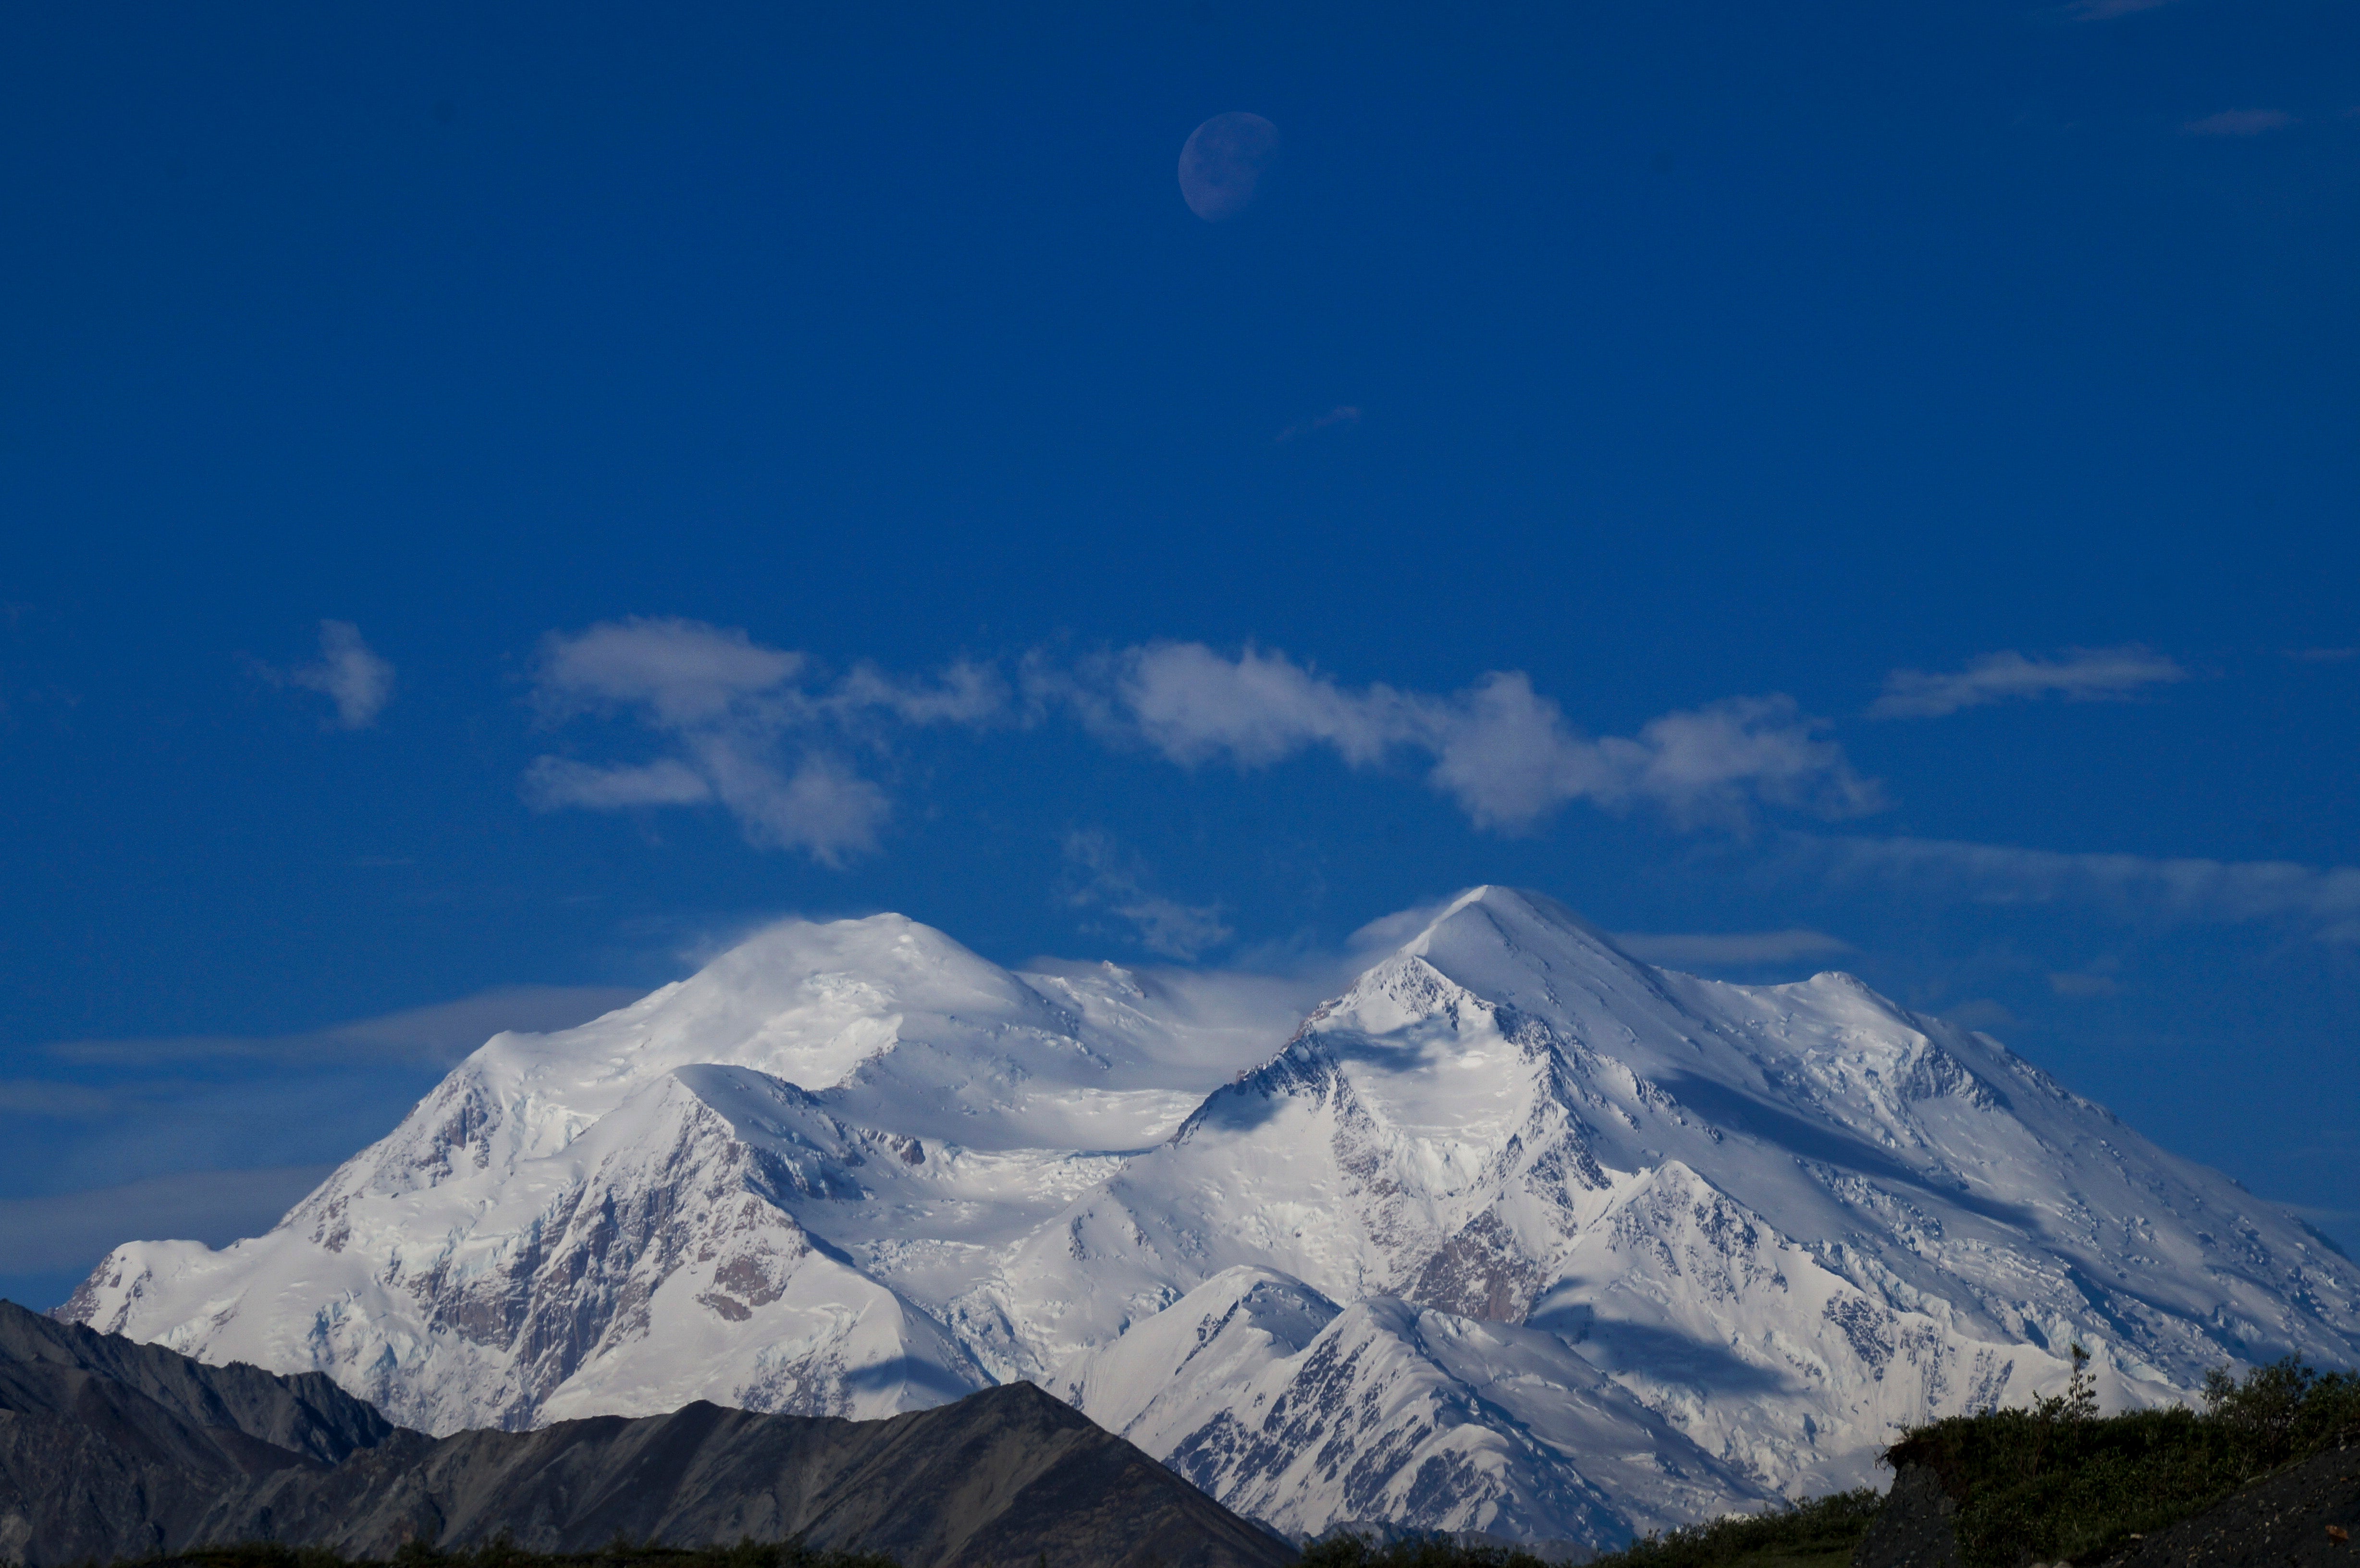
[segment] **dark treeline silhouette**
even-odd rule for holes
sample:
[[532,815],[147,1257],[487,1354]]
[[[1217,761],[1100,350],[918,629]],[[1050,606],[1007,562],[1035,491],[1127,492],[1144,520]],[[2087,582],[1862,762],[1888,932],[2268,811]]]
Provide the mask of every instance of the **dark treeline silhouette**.
[[[1966,1568],[2011,1568],[2027,1561],[2094,1563],[2212,1510],[2326,1455],[2360,1448],[2360,1374],[2319,1372],[2292,1357],[2253,1369],[2242,1380],[2218,1369],[2206,1379],[2201,1410],[2182,1408],[2099,1416],[2081,1347],[2074,1346],[2076,1371],[2067,1391],[2026,1408],[1949,1418],[1908,1432],[1885,1456],[1898,1475],[1930,1477],[1945,1498],[1938,1528],[1953,1533]],[[1852,1563],[1886,1509],[1885,1498],[1866,1488],[1649,1536],[1594,1561],[1590,1568],[1726,1568],[1741,1563],[1794,1568],[1838,1568]],[[809,1549],[798,1541],[689,1551],[617,1540],[595,1553],[550,1554],[522,1551],[504,1534],[470,1550],[442,1552],[416,1541],[402,1546],[385,1568],[897,1568],[887,1554]],[[1513,1547],[1465,1543],[1437,1533],[1381,1542],[1346,1533],[1306,1547],[1300,1568],[1550,1568],[1538,1555]],[[139,1560],[137,1568],[379,1568],[325,1550],[257,1541]]]
[[[2086,1352],[2075,1345],[2075,1372],[2067,1390],[2031,1407],[1950,1418],[1910,1431],[1887,1452],[1896,1472],[1919,1467],[1932,1474],[1950,1504],[1945,1519],[1969,1568],[2013,1568],[2025,1561],[2092,1563],[2231,1498],[2256,1483],[2360,1440],[2360,1375],[2318,1372],[2292,1357],[2253,1369],[2241,1380],[2218,1368],[2206,1378],[2202,1410],[2176,1409],[2099,1416]],[[1721,1568],[1740,1563],[1834,1568],[1851,1564],[1886,1499],[1866,1488],[1653,1535],[1592,1561],[1590,1568]],[[1537,1557],[1512,1549],[1462,1545],[1442,1536],[1381,1543],[1343,1536],[1306,1549],[1304,1568],[1546,1568]]]

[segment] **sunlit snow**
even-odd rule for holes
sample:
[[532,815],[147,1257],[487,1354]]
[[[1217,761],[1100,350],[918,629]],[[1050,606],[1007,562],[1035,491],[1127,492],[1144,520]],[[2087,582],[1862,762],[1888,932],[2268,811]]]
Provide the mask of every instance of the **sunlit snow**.
[[865,1418],[927,1406],[1009,1377],[1035,1378],[1241,1510],[1297,1534],[1358,1518],[1597,1542],[1799,1492],[1875,1481],[1875,1454],[1903,1424],[2057,1389],[2071,1340],[2095,1351],[2103,1398],[2118,1406],[2184,1399],[2210,1366],[2295,1351],[2329,1365],[2360,1363],[2360,1271],[2284,1214],[2153,1145],[1993,1040],[1901,1009],[1841,974],[1769,988],[1725,985],[1648,967],[1545,898],[1487,887],[1459,897],[1287,1035],[1197,985],[1098,965],[1017,975],[902,917],[777,926],[634,1005],[563,1034],[497,1036],[265,1236],[216,1251],[185,1241],[120,1247],[63,1309],[72,1318],[218,1361],[325,1371],[401,1421],[436,1431],[669,1410],[692,1399]]

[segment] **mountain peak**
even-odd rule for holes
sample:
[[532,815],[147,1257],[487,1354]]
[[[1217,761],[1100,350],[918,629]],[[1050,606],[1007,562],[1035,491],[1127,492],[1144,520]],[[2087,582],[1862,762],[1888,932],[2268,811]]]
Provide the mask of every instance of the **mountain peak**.
[[1653,1007],[1662,1005],[1656,973],[1622,951],[1608,934],[1555,899],[1530,890],[1484,884],[1456,896],[1395,950],[1394,958],[1416,958],[1450,982],[1491,1002],[1564,1024],[1583,996],[1612,1007],[1611,997],[1655,998],[1638,1005]]
[[1049,1377],[1229,1503],[1309,1534],[1341,1518],[1611,1540],[1786,1491],[1861,1484],[1893,1425],[2053,1391],[2070,1371],[2046,1346],[2091,1345],[2110,1402],[2180,1400],[2225,1356],[2346,1362],[2360,1353],[2360,1271],[2222,1177],[2169,1157],[1993,1043],[1899,1007],[1840,973],[1758,988],[1654,970],[1553,898],[1487,885],[1366,932],[1383,957],[1297,1029],[1196,1003],[1185,980],[1082,964],[1016,975],[902,915],[766,927],[687,980],[573,1031],[496,1039],[268,1236],[217,1252],[192,1243],[130,1243],[101,1265],[65,1314],[224,1360],[320,1371],[432,1428],[664,1410],[695,1397],[760,1409],[878,1414],[934,1404],[989,1380]]
[[1624,966],[1633,964],[1607,933],[1555,899],[1535,891],[1484,884],[1466,890],[1452,899],[1398,951],[1433,959],[1439,954],[1504,951],[1537,955],[1545,960],[1568,953],[1591,953]]

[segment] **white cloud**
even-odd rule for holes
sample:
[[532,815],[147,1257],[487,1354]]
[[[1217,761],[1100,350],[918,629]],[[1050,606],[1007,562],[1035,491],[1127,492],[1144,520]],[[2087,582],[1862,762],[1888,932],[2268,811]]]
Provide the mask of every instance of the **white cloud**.
[[[1764,805],[1842,818],[1882,808],[1878,785],[1859,776],[1824,728],[1784,696],[1738,697],[1655,718],[1631,736],[1588,737],[1521,671],[1491,672],[1455,694],[1423,693],[1376,684],[1351,689],[1282,653],[1249,648],[1231,659],[1198,643],[1154,643],[1065,664],[1036,650],[1018,663],[1018,691],[997,667],[961,660],[928,681],[897,679],[865,662],[828,683],[803,655],[758,646],[742,632],[675,618],[604,623],[577,635],[550,634],[535,673],[535,703],[553,724],[589,714],[627,715],[663,742],[663,756],[614,764],[546,755],[524,777],[523,796],[539,810],[722,804],[757,844],[803,848],[829,864],[872,846],[890,804],[830,743],[861,735],[880,745],[882,724],[980,726],[1038,722],[1054,709],[1070,713],[1102,740],[1145,745],[1179,764],[1262,768],[1317,746],[1357,768],[1422,760],[1428,782],[1483,827],[1522,831],[1572,800],[1617,811],[1650,805],[1681,826],[1746,827]],[[1206,938],[1173,906],[1156,941],[1201,949]]]
[[353,623],[324,619],[320,625],[321,659],[287,672],[288,683],[329,696],[335,707],[337,726],[349,730],[369,728],[390,699],[394,688],[395,666],[368,648]]
[[528,768],[524,788],[529,801],[541,811],[574,806],[595,810],[615,810],[636,806],[691,804],[712,799],[713,789],[704,777],[676,759],[666,758],[643,766],[593,767],[569,758],[543,755]]
[[1665,807],[1679,821],[1732,817],[1743,811],[1749,798],[1831,817],[1860,815],[1883,808],[1880,787],[1854,773],[1838,745],[1819,737],[1826,723],[1802,716],[1790,697],[1738,697],[1650,720],[1635,742],[1611,737],[1598,744],[1629,770],[1634,792]]
[[1778,965],[1840,955],[1855,951],[1852,944],[1832,935],[1810,930],[1794,928],[1767,931],[1719,933],[1614,933],[1614,941],[1629,953],[1649,964],[1676,968],[1712,968]]
[[1437,898],[1372,920],[1348,935],[1344,948],[1347,962],[1352,965],[1354,974],[1417,936],[1456,900],[1456,894]]
[[1146,891],[1136,858],[1123,855],[1107,833],[1096,831],[1069,833],[1063,849],[1067,862],[1086,875],[1068,898],[1076,907],[1102,907],[1136,928],[1140,945],[1149,951],[1186,963],[1229,940],[1234,931],[1221,920],[1219,905],[1191,906]]
[[1272,764],[1315,744],[1328,745],[1353,765],[1366,765],[1422,735],[1426,720],[1417,701],[1380,683],[1351,694],[1281,654],[1264,655],[1251,648],[1231,661],[1200,643],[1162,643],[1129,650],[1120,657],[1115,694],[1146,740],[1172,760],[1189,766],[1226,756],[1240,768]]
[[962,659],[949,665],[939,679],[932,682],[901,681],[889,676],[867,661],[856,666],[823,703],[844,714],[876,708],[911,724],[950,724],[978,725],[994,722],[1005,713],[1011,699],[1008,683],[995,669]]
[[1218,919],[1218,905],[1187,906],[1160,896],[1135,895],[1113,903],[1113,911],[1137,926],[1141,945],[1147,950],[1185,962],[1192,961],[1203,951],[1227,942],[1235,933]]
[[962,659],[932,681],[901,681],[864,662],[832,685],[811,684],[812,661],[802,653],[758,646],[744,631],[679,618],[633,619],[545,637],[535,677],[535,702],[552,723],[591,713],[627,713],[669,745],[670,754],[647,762],[602,767],[552,755],[535,759],[523,780],[524,798],[537,809],[614,810],[717,802],[732,813],[749,840],[761,845],[803,849],[825,864],[839,864],[848,854],[871,848],[890,808],[883,790],[835,753],[829,741],[854,734],[874,717],[912,724],[984,724],[1005,716],[1011,698],[998,671]]
[[1127,650],[1113,661],[1110,702],[1092,713],[1103,727],[1123,719],[1155,749],[1184,766],[1224,759],[1243,769],[1269,765],[1313,746],[1331,749],[1350,767],[1368,767],[1395,756],[1425,756],[1431,786],[1454,799],[1479,825],[1522,830],[1568,801],[1585,800],[1609,809],[1654,804],[1680,824],[1741,824],[1764,802],[1839,816],[1875,810],[1882,802],[1876,785],[1854,773],[1839,746],[1784,696],[1737,698],[1651,720],[1635,737],[1588,738],[1568,724],[1557,702],[1537,692],[1521,671],[1492,672],[1465,691],[1445,696],[1403,691],[1381,683],[1351,690],[1283,654],[1247,649],[1232,660],[1198,643],[1163,643]]
[[805,756],[791,771],[782,773],[738,735],[706,735],[691,737],[690,753],[711,780],[716,797],[737,816],[748,838],[759,844],[805,848],[824,863],[837,864],[846,851],[873,849],[877,830],[890,814],[890,804],[882,789],[833,757],[817,753]]
[[745,632],[674,617],[634,619],[598,624],[572,637],[552,632],[544,637],[534,692],[545,710],[560,717],[599,705],[634,705],[644,709],[653,723],[667,729],[683,729],[731,718],[750,704],[769,706],[800,700],[787,684],[807,663],[801,653],[759,648]]
[[185,1171],[105,1188],[42,1197],[0,1200],[0,1258],[11,1273],[49,1273],[93,1268],[114,1247],[133,1239],[193,1239],[217,1247],[237,1238],[263,1234],[333,1171],[330,1165],[303,1165],[238,1171]]
[[2134,644],[2112,648],[2070,649],[2055,659],[2030,659],[2010,649],[1981,656],[1955,673],[1897,670],[1888,675],[1884,694],[1868,709],[1869,717],[1937,716],[2005,700],[2058,696],[2069,701],[2122,699],[2146,686],[2184,681],[2189,673],[2173,659]]
[[1925,839],[1799,838],[1795,842],[1805,859],[1819,862],[1834,880],[1873,878],[1907,884],[1917,891],[1947,890],[1978,901],[1998,904],[2085,903],[2125,918],[2222,923],[2287,920],[2308,926],[2322,942],[2360,943],[2360,867],[2314,867],[2289,862],[2227,862],[2199,858],[2154,858],[2126,855],[2073,854]]

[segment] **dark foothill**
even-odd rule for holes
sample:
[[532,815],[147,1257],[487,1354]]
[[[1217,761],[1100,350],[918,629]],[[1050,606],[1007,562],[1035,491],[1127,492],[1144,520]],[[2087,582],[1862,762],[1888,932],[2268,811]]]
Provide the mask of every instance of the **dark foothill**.
[[398,1428],[318,1374],[282,1378],[246,1366],[210,1367],[159,1348],[55,1322],[0,1301],[0,1560],[30,1567],[165,1555],[211,1542],[266,1541],[388,1560],[410,1541],[445,1551],[506,1539],[526,1552],[595,1552],[618,1538],[684,1548],[799,1540],[814,1549],[886,1553],[906,1568],[1049,1561],[1146,1568],[1279,1568],[1296,1557],[1289,1544],[1226,1509],[1136,1448],[1030,1383],[1006,1384],[934,1409],[871,1421],[753,1413],[699,1402],[661,1417],[597,1417],[527,1432],[465,1432],[440,1440]]

